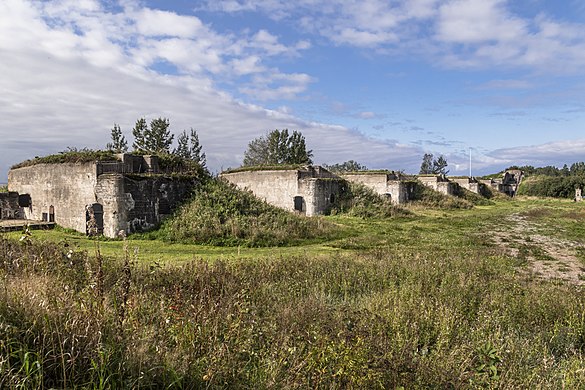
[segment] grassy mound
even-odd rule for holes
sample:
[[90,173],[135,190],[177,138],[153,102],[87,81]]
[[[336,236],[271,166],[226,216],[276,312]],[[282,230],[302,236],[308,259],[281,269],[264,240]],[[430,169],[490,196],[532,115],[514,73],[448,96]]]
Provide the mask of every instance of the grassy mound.
[[385,199],[368,187],[362,184],[350,182],[336,205],[331,211],[332,214],[344,214],[357,217],[366,218],[385,218],[403,216],[407,216],[412,213],[398,206],[394,205],[388,200]]
[[468,190],[458,185],[457,184],[454,196],[469,202],[473,205],[493,205],[494,203],[487,198],[483,196]]
[[473,203],[465,199],[459,197],[446,195],[430,188],[421,183],[416,183],[415,188],[414,186],[413,200],[411,204],[428,208],[441,209],[469,209],[473,207]]
[[176,241],[223,246],[245,246],[254,247],[295,245],[299,240],[329,238],[335,230],[333,226],[318,218],[309,218],[291,213],[268,204],[254,196],[251,192],[243,191],[228,183],[221,180],[211,179],[197,189],[192,200],[179,209],[172,218],[164,222],[159,231],[148,233],[149,236],[169,241]]

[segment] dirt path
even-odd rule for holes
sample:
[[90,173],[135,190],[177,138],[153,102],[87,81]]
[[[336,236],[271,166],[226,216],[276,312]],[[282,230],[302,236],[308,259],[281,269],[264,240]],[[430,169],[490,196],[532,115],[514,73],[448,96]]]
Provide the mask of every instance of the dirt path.
[[585,286],[585,264],[577,256],[577,248],[584,247],[580,243],[573,241],[546,236],[539,233],[544,226],[517,214],[511,214],[505,220],[505,224],[497,228],[493,233],[493,239],[497,245],[503,248],[508,255],[527,260],[526,272],[530,275],[538,278],[552,280],[552,279],[561,280],[576,285]]

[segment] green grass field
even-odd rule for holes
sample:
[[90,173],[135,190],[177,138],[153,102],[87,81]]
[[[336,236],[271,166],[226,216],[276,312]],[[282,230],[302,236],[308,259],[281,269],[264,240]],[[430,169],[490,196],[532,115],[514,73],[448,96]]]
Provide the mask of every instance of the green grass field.
[[585,227],[585,204],[559,200],[519,199],[466,209],[432,210],[413,205],[410,215],[386,219],[367,219],[338,215],[323,218],[336,232],[295,246],[267,248],[219,247],[173,243],[131,237],[127,240],[93,240],[64,230],[36,231],[19,243],[19,232],[0,235],[0,388],[403,388],[585,388]]

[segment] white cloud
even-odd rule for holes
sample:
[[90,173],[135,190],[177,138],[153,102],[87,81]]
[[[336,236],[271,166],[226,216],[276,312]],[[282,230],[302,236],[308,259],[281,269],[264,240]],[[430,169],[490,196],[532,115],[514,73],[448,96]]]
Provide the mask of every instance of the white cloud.
[[[63,150],[68,146],[100,148],[107,142],[113,122],[119,123],[128,139],[136,119],[143,116],[150,119],[160,116],[169,117],[174,133],[192,127],[198,130],[211,166],[214,170],[240,165],[245,147],[250,140],[274,128],[288,128],[302,131],[314,151],[316,162],[342,161],[351,158],[373,166],[409,169],[409,161],[421,154],[417,148],[389,141],[383,142],[367,138],[360,133],[343,127],[304,121],[291,115],[286,109],[272,111],[256,106],[239,103],[228,95],[215,90],[213,80],[209,75],[216,69],[231,69],[232,78],[246,70],[261,72],[254,75],[258,88],[249,92],[260,95],[273,90],[273,97],[282,94],[292,97],[303,91],[313,79],[309,75],[301,73],[284,74],[273,68],[262,69],[262,63],[246,47],[259,42],[274,52],[284,50],[273,36],[264,34],[244,43],[229,36],[221,36],[203,25],[196,39],[185,38],[189,33],[187,27],[171,33],[181,35],[155,39],[137,32],[135,16],[142,11],[131,3],[124,14],[107,13],[92,2],[69,8],[69,2],[52,3],[49,17],[43,3],[8,0],[0,4],[0,88],[0,116],[11,119],[0,126],[3,152],[0,156],[0,181],[4,180],[9,166],[22,160]],[[148,67],[161,58],[185,71],[177,75],[159,73]],[[191,56],[192,66],[183,51],[193,53],[198,46],[208,49],[206,54]],[[244,49],[237,57],[234,45]],[[62,6],[65,16],[59,14],[56,6]]]
[[526,69],[562,75],[579,71],[585,66],[585,24],[559,20],[542,13],[534,17],[513,13],[510,0],[402,0],[390,2],[379,0],[334,0],[323,2],[304,0],[293,2],[282,0],[208,0],[207,9],[222,12],[260,12],[280,22],[284,21],[309,33],[323,36],[337,45],[345,45],[374,50],[379,53],[409,57],[414,55],[450,68],[489,68],[495,66]]
[[207,33],[202,23],[197,17],[191,16],[183,16],[172,12],[148,9],[144,9],[135,16],[137,32],[145,36],[165,36],[185,38],[195,38],[202,32]]

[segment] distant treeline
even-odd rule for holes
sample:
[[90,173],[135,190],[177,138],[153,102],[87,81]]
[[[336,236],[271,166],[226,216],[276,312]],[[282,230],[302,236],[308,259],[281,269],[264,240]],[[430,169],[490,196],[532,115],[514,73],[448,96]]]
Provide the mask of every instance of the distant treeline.
[[554,166],[536,167],[528,165],[526,166],[512,166],[506,170],[517,169],[522,170],[526,176],[534,176],[538,175],[559,177],[560,176],[564,177],[573,176],[585,176],[585,162],[577,162],[570,165],[564,164],[562,168],[559,168]]
[[519,169],[524,171],[526,178],[522,183],[518,191],[519,196],[520,195],[565,198],[574,198],[575,194],[575,189],[580,188],[585,189],[585,162],[576,162],[569,166],[566,164],[561,168],[553,166],[539,167],[528,166],[514,167],[508,169]]

